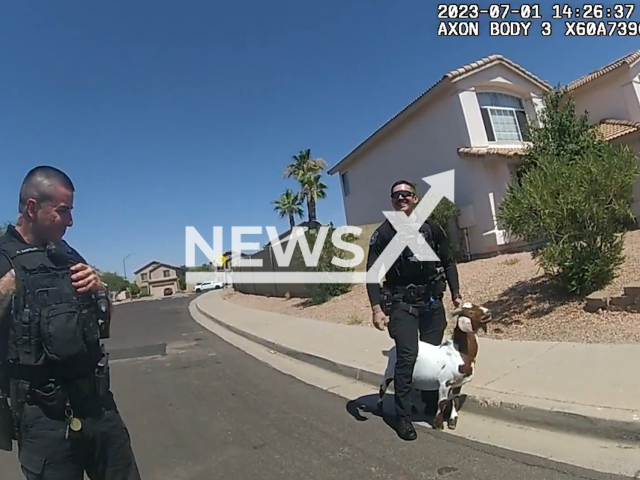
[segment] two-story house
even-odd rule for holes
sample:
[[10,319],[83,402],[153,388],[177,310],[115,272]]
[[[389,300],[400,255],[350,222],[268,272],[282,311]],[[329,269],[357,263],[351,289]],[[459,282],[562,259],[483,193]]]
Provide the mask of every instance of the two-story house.
[[[496,211],[526,147],[528,139],[525,126],[528,119],[537,121],[544,92],[552,88],[550,84],[502,55],[492,55],[445,74],[440,80],[387,122],[328,171],[329,175],[339,173],[347,224],[362,228],[361,246],[366,251],[371,233],[385,218],[382,212],[391,210],[389,191],[392,182],[401,178],[415,182],[421,195],[429,188],[421,178],[455,169],[455,202],[461,211],[458,223],[462,231],[469,254],[474,258],[523,246],[517,239],[509,238],[499,227],[495,217]],[[592,120],[609,141],[624,141],[640,148],[640,118],[639,51],[575,82],[572,87],[578,109],[588,108]],[[636,197],[640,200],[640,187]]]
[[164,291],[167,287],[172,289],[172,293],[176,293],[180,291],[179,282],[180,275],[182,274],[180,267],[176,267],[166,263],[157,261],[151,261],[134,271],[135,279],[135,283],[140,287],[141,295],[159,296],[160,297],[164,296]]

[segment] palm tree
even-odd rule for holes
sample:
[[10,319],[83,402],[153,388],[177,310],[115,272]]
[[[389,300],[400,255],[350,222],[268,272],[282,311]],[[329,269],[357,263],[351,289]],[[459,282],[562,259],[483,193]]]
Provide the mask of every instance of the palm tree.
[[298,155],[293,156],[293,162],[286,167],[284,171],[284,178],[293,178],[298,181],[307,173],[318,173],[327,166],[326,162],[321,158],[315,159],[311,157],[311,149],[307,149],[303,151],[301,150]]
[[326,185],[321,182],[321,172],[327,165],[325,161],[321,158],[311,158],[311,149],[306,149],[293,156],[293,162],[286,167],[284,173],[285,178],[293,178],[298,181],[301,187],[301,194],[306,198],[309,222],[316,221],[316,200],[326,198]]
[[295,217],[302,217],[304,212],[301,206],[303,202],[303,196],[287,188],[284,193],[277,199],[271,202],[275,205],[274,209],[279,215],[279,219],[288,216],[291,229],[295,226]]
[[314,173],[308,173],[300,179],[302,190],[302,194],[306,197],[307,203],[308,218],[309,222],[317,222],[316,207],[316,200],[326,198],[326,192],[327,186],[322,182],[320,174]]

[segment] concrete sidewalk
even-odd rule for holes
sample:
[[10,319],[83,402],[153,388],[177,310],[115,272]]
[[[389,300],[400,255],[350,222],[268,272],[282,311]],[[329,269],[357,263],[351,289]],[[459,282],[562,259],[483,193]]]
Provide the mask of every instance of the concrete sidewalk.
[[[622,441],[640,441],[640,383],[636,379],[636,370],[640,362],[640,345],[593,345],[558,342],[518,342],[480,338],[478,362],[473,383],[464,387],[463,393],[468,396],[461,412],[466,410],[538,427],[557,429]],[[221,292],[211,292],[194,299],[196,308],[210,319],[234,332],[283,354],[372,385],[374,395],[387,362],[382,353],[394,345],[387,332],[359,326],[343,325],[245,308],[223,300]]]

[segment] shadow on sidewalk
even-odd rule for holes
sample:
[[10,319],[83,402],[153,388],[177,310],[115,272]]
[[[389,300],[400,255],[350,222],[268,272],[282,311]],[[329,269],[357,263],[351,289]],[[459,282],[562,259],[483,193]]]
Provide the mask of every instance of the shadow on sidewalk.
[[[380,412],[377,406],[379,395],[375,394],[366,395],[347,402],[346,407],[347,412],[357,421],[363,422],[369,420],[369,417],[363,414],[368,414],[382,419],[391,429],[395,431],[394,421],[395,415],[395,411],[394,398],[393,394],[386,393],[383,399],[384,411]],[[412,396],[413,408],[413,413],[410,419],[414,422],[424,422],[433,428],[433,417],[429,416],[424,413],[425,405],[422,401],[418,392],[414,392]],[[460,406],[459,413],[464,409],[464,405],[466,401],[467,396],[463,393],[460,397]],[[450,406],[445,411],[445,419],[450,412]]]

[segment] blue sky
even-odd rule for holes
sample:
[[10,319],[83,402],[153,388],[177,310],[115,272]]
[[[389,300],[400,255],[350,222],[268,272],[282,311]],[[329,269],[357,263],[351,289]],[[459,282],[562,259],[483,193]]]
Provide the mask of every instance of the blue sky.
[[[38,164],[50,164],[66,170],[76,184],[75,224],[66,237],[94,266],[121,273],[126,254],[128,274],[152,258],[176,264],[185,263],[185,226],[192,225],[211,243],[213,225],[225,226],[225,249],[231,245],[230,225],[274,225],[284,232],[288,222],[278,219],[270,202],[295,183],[281,176],[292,155],[307,148],[333,166],[357,144],[449,70],[493,53],[503,54],[553,84],[566,83],[638,48],[638,42],[625,37],[597,38],[564,37],[562,21],[554,20],[555,34],[541,38],[537,19],[531,37],[437,37],[436,2],[421,0],[290,0],[184,1],[149,0],[96,2],[62,0],[54,2],[6,2],[0,16],[0,50],[4,68],[0,69],[0,150],[2,170],[0,181],[0,221],[15,219],[19,183],[27,171]],[[326,176],[329,197],[318,205],[319,220],[344,225],[344,213],[337,176]],[[540,3],[546,19],[552,17],[551,1]],[[267,234],[247,237],[245,241],[266,242]],[[205,256],[197,250],[196,262],[205,262]]]

